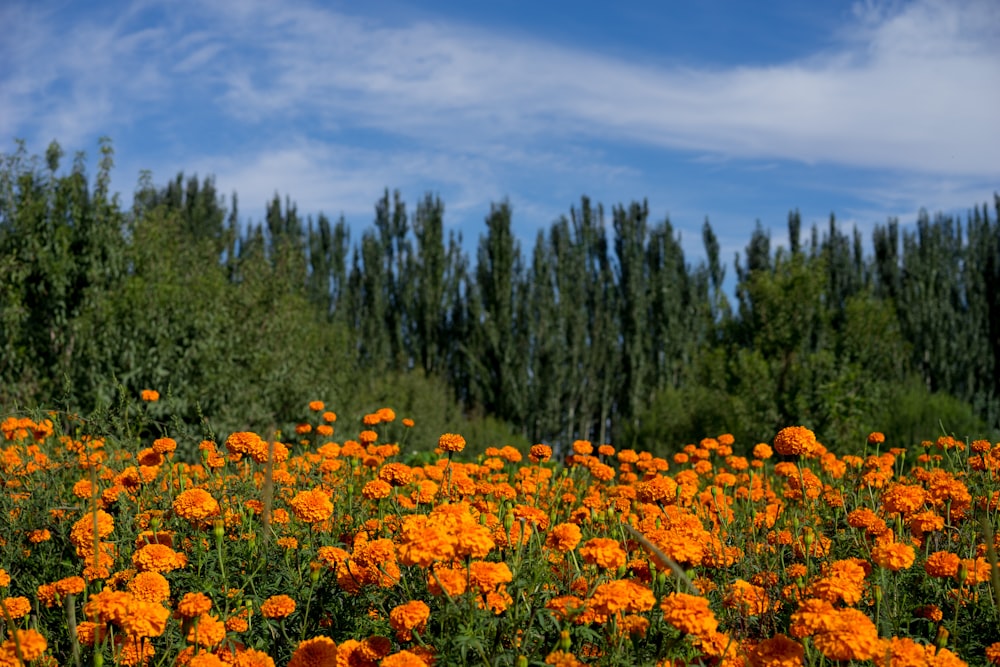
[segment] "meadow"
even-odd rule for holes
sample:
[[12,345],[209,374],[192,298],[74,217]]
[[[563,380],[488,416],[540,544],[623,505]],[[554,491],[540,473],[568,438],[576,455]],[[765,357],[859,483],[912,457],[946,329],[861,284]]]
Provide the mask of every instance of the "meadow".
[[237,432],[199,442],[154,423],[147,411],[160,397],[151,389],[135,397],[127,430],[62,413],[4,414],[0,478],[0,608],[5,622],[0,665],[371,666],[681,665],[771,667],[844,664],[907,665],[1000,665],[1000,571],[997,566],[1000,444],[944,437],[920,443],[889,442],[877,431],[857,445],[857,454],[835,455],[822,445],[822,434],[790,424],[766,443],[736,442],[730,434],[709,435],[666,456],[579,440],[556,448],[543,443],[520,449],[501,443],[468,444],[460,433],[444,433],[433,443],[409,439],[419,415],[400,415],[384,407],[349,421],[318,400],[303,406],[301,423],[283,432]]

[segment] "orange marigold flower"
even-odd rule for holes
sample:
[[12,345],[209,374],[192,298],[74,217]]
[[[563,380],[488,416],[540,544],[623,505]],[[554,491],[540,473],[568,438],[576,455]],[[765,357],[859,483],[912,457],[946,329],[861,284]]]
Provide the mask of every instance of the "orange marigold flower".
[[354,650],[356,654],[366,660],[377,661],[388,655],[391,650],[391,641],[388,637],[374,636],[363,639]]
[[[564,595],[552,598],[546,603],[545,608],[551,611],[556,619],[561,621],[572,620],[578,617],[583,618],[586,610],[586,603],[579,597],[572,595]],[[593,620],[593,614],[586,614],[586,622],[588,623]]]
[[670,624],[685,633],[701,637],[710,635],[717,630],[718,622],[709,606],[709,601],[703,597],[681,593],[671,593],[662,600],[660,607],[664,614],[664,619]]
[[82,479],[75,483],[72,488],[73,495],[82,499],[90,499],[93,495],[93,487],[91,481],[87,479]]
[[280,619],[288,616],[293,613],[296,607],[296,603],[290,596],[281,594],[270,597],[261,604],[261,613],[265,618],[274,619]]
[[238,613],[229,617],[225,622],[226,631],[233,633],[243,633],[249,631],[249,622],[250,610],[245,608]]
[[423,633],[430,614],[430,608],[425,602],[414,600],[393,608],[390,613],[390,626],[396,631],[396,635],[399,641],[409,641],[413,639],[413,632]]
[[61,596],[74,595],[80,595],[84,590],[85,586],[85,582],[82,577],[76,576],[71,576],[54,582],[55,591]]
[[579,661],[573,653],[561,650],[557,650],[547,655],[545,659],[545,664],[555,667],[584,667],[585,663]]
[[456,568],[436,567],[428,572],[427,584],[429,592],[434,595],[443,595],[446,593],[453,598],[462,595],[467,590],[468,578],[465,568],[461,567]]
[[77,624],[76,633],[78,642],[84,646],[92,646],[95,641],[103,641],[106,634],[107,625],[103,624],[99,625],[91,621],[82,621]]
[[316,432],[321,436],[328,437],[333,435],[334,429],[331,425],[327,424],[321,424],[316,426]]
[[169,583],[165,577],[157,572],[149,571],[138,573],[127,585],[128,590],[138,599],[150,602],[161,602],[170,598],[170,587]]
[[404,418],[401,422],[403,426],[408,428],[412,428],[415,424],[414,420],[410,418]]
[[394,486],[403,486],[409,483],[413,480],[413,472],[410,466],[400,463],[389,463],[384,465],[379,469],[378,478]]
[[388,655],[379,663],[380,667],[427,667],[428,663],[417,654],[407,650],[402,650],[398,652]]
[[548,461],[552,455],[552,450],[550,446],[542,444],[535,444],[530,447],[529,452],[529,460],[535,463]]
[[847,516],[847,524],[853,527],[865,529],[866,533],[873,536],[881,535],[887,532],[888,528],[884,520],[869,508],[859,508],[850,512]]
[[870,445],[879,445],[885,442],[885,437],[883,433],[879,432],[871,432],[867,437],[867,443]]
[[16,597],[8,597],[3,600],[3,606],[6,610],[7,614],[13,619],[19,619],[29,614],[31,610],[31,603],[28,598],[21,596]]
[[874,657],[875,664],[879,667],[897,667],[901,665],[925,665],[938,664],[934,660],[935,646],[921,644],[908,637],[904,638],[893,637],[880,641],[878,652]]
[[307,423],[300,423],[295,426],[295,430],[296,434],[301,435],[305,435],[312,432],[312,425]]
[[985,558],[980,557],[975,559],[962,559],[958,570],[955,577],[961,582],[961,576],[965,575],[964,584],[968,586],[973,586],[979,583],[990,581],[991,575],[991,569],[990,565]]
[[0,568],[0,588],[9,586],[10,582],[10,577],[8,573],[2,568]]
[[890,543],[873,547],[871,554],[872,562],[881,567],[894,571],[911,568],[915,560],[915,551],[912,546],[901,543]]
[[546,538],[545,546],[565,554],[566,553],[576,548],[582,538],[582,533],[580,529],[576,524],[570,523],[562,523],[553,527],[549,532]]
[[947,551],[937,551],[929,555],[926,560],[924,567],[928,575],[932,577],[949,578],[957,575],[961,561],[958,555]]
[[140,399],[145,402],[155,402],[159,400],[160,396],[159,391],[149,389],[145,389],[140,391]]
[[163,605],[157,602],[149,602],[133,598],[128,605],[127,611],[118,621],[124,633],[132,637],[158,637],[165,632],[170,613]]
[[203,651],[189,657],[185,667],[229,667],[230,663],[224,660],[220,656],[213,653]]
[[392,485],[381,479],[376,479],[366,483],[362,489],[362,496],[368,499],[376,500],[388,497],[392,491]]
[[617,540],[609,538],[592,538],[580,548],[580,554],[585,562],[607,569],[615,569],[625,564],[627,560],[627,554],[621,547]]
[[187,563],[187,556],[172,549],[166,545],[153,543],[146,545],[133,553],[132,561],[137,570],[143,571],[166,572],[185,567]]
[[863,593],[866,571],[858,564],[850,560],[841,560],[834,563],[826,576],[817,579],[807,589],[807,595],[831,602],[843,602],[847,604],[855,604],[861,600]]
[[774,443],[774,450],[783,455],[810,455],[816,450],[818,444],[814,432],[809,429],[802,426],[791,426],[783,429],[775,436]]
[[311,411],[318,412],[323,411],[325,407],[324,401],[315,400],[308,403],[308,407]]
[[176,515],[190,521],[200,521],[218,515],[220,511],[219,503],[209,492],[201,488],[191,488],[178,495],[172,504],[172,509]]
[[1000,665],[1000,642],[995,642],[986,647],[985,652],[985,656],[988,662],[994,665]]
[[27,537],[32,544],[38,544],[47,541],[51,539],[51,532],[47,529],[36,529],[28,532]]
[[190,643],[202,647],[209,648],[217,646],[223,642],[227,631],[224,623],[217,616],[204,613],[195,618],[186,636],[186,640]]
[[262,463],[267,461],[270,444],[262,439],[259,435],[253,432],[234,432],[228,436],[224,444],[231,456],[238,457],[245,455],[249,456],[258,462]]
[[836,613],[836,609],[831,602],[825,599],[810,598],[801,601],[798,608],[791,616],[789,630],[792,635],[799,638],[811,636],[828,627],[832,617]]
[[661,504],[673,503],[677,497],[678,485],[672,477],[657,475],[636,485],[636,498],[642,502]]
[[742,615],[751,616],[759,616],[767,612],[771,606],[767,593],[762,587],[754,585],[742,579],[737,579],[727,587],[723,604],[728,608],[737,609]]
[[333,512],[334,507],[327,492],[319,488],[300,492],[293,497],[290,502],[293,512],[298,519],[307,523],[316,523],[329,519]]
[[751,667],[797,667],[804,664],[804,647],[799,643],[783,634],[779,633],[773,637],[762,641],[747,653]]
[[185,594],[177,604],[177,612],[181,617],[189,619],[195,618],[210,611],[212,607],[212,601],[208,596],[200,592],[190,592]]
[[131,607],[135,602],[134,596],[130,593],[122,591],[115,591],[108,588],[90,596],[84,608],[84,613],[88,619],[104,623],[113,622],[118,623],[128,614]]
[[[78,547],[93,549],[95,520],[94,513],[87,513],[73,525],[70,535],[71,542]],[[107,537],[114,529],[114,521],[112,516],[102,510],[96,510],[97,539]]]
[[509,566],[504,562],[472,561],[469,566],[469,580],[472,587],[483,592],[497,589],[504,584],[512,582],[513,576]]
[[331,411],[327,411],[322,414],[322,420],[328,423],[332,423],[336,422],[337,418],[337,414]]
[[926,497],[926,492],[920,485],[893,484],[882,494],[882,503],[885,513],[899,513],[905,516],[911,515],[923,507]]
[[655,605],[656,599],[652,591],[645,586],[631,580],[616,580],[599,585],[595,590],[588,602],[588,608],[593,611],[597,622],[605,622],[609,619],[628,613],[640,613],[648,611]]
[[438,442],[438,447],[445,452],[451,452],[455,453],[460,452],[464,449],[466,442],[465,438],[459,434],[449,433],[445,433],[440,436]]
[[154,440],[151,447],[154,452],[163,455],[176,451],[177,443],[173,438],[165,437]]
[[14,666],[22,664],[18,659],[18,651],[25,662],[30,662],[40,658],[48,648],[47,641],[44,636],[34,629],[19,630],[15,630],[17,639],[9,638],[0,645],[0,660],[6,657],[10,657],[10,662],[4,662],[0,663]]
[[876,627],[869,617],[858,609],[848,607],[835,611],[820,630],[811,637],[814,645],[826,658],[843,661],[854,660],[860,661],[871,660],[879,653],[880,643]]

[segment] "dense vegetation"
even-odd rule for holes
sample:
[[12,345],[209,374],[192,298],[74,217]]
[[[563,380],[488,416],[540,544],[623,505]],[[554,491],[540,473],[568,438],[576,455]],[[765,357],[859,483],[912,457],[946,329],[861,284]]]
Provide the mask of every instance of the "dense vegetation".
[[992,437],[1000,426],[1000,290],[1000,200],[971,208],[965,220],[922,213],[913,225],[891,220],[874,228],[869,246],[858,231],[844,232],[831,215],[829,224],[804,230],[797,210],[788,216],[788,247],[772,247],[770,233],[759,224],[735,262],[735,301],[723,289],[727,265],[709,221],[703,228],[706,261],[690,262],[669,219],[653,222],[645,202],[616,206],[608,211],[584,198],[525,249],[512,232],[512,209],[507,202],[492,205],[472,258],[459,234],[446,232],[443,201],[429,194],[411,209],[389,190],[376,202],[374,224],[358,234],[345,220],[301,215],[291,201],[276,194],[260,220],[241,219],[236,194],[225,200],[209,178],[179,176],[163,186],[141,177],[130,209],[108,190],[114,152],[105,140],[94,177],[80,154],[66,173],[61,148],[53,142],[43,157],[31,157],[23,144],[1,159],[0,182],[0,404],[51,407],[88,414],[147,388],[159,388],[175,422],[209,433],[288,425],[302,418],[301,407],[318,396],[357,416],[386,403],[422,417],[417,440],[455,429],[483,448],[486,439],[561,444],[583,439],[661,450],[696,441],[708,433],[732,432],[740,442],[768,441],[781,426],[800,423],[824,434],[828,446],[844,452],[878,429],[900,444],[935,438],[943,432]]

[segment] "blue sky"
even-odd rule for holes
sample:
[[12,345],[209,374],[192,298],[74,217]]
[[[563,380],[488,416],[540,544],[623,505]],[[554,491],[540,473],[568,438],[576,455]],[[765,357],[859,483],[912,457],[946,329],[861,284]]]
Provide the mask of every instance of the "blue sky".
[[474,245],[491,203],[508,197],[526,257],[537,233],[586,195],[606,208],[646,197],[655,221],[669,216],[692,262],[703,257],[700,229],[706,216],[712,221],[727,262],[745,246],[757,219],[782,243],[788,211],[799,207],[805,223],[825,224],[830,214],[865,231],[893,215],[910,224],[919,209],[962,213],[1000,190],[1000,5],[996,0],[885,2],[746,2],[735,0],[620,2],[412,2],[377,0],[368,3],[252,0],[174,1],[146,0],[94,3],[13,0],[0,6],[0,23],[9,27],[0,48],[0,152],[11,152],[20,137],[38,154],[55,138],[69,153],[86,150],[93,171],[99,136],[111,137],[117,156],[112,186],[128,201],[143,168],[161,185],[179,172],[214,176],[220,192],[239,194],[241,218],[257,221],[275,191],[294,200],[303,215],[346,216],[357,239],[373,218],[373,204],[385,188],[398,189],[411,207],[428,190],[441,195],[447,223]]

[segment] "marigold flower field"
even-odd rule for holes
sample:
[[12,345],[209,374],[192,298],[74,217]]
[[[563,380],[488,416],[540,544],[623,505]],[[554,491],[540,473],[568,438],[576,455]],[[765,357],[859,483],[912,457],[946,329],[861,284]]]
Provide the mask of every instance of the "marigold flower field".
[[161,437],[89,432],[85,422],[65,415],[8,415],[2,423],[0,566],[0,608],[5,624],[0,665],[380,666],[461,665],[680,665],[776,667],[795,665],[1000,665],[1000,571],[997,566],[1000,444],[943,437],[934,442],[893,444],[874,432],[853,456],[830,453],[811,430],[797,425],[780,430],[769,443],[737,443],[726,433],[686,445],[667,457],[579,440],[559,451],[540,443],[524,451],[498,443],[471,457],[462,434],[444,433],[436,444],[406,441],[417,414],[400,420],[386,407],[349,424],[315,400],[291,434],[239,432],[194,444]]

